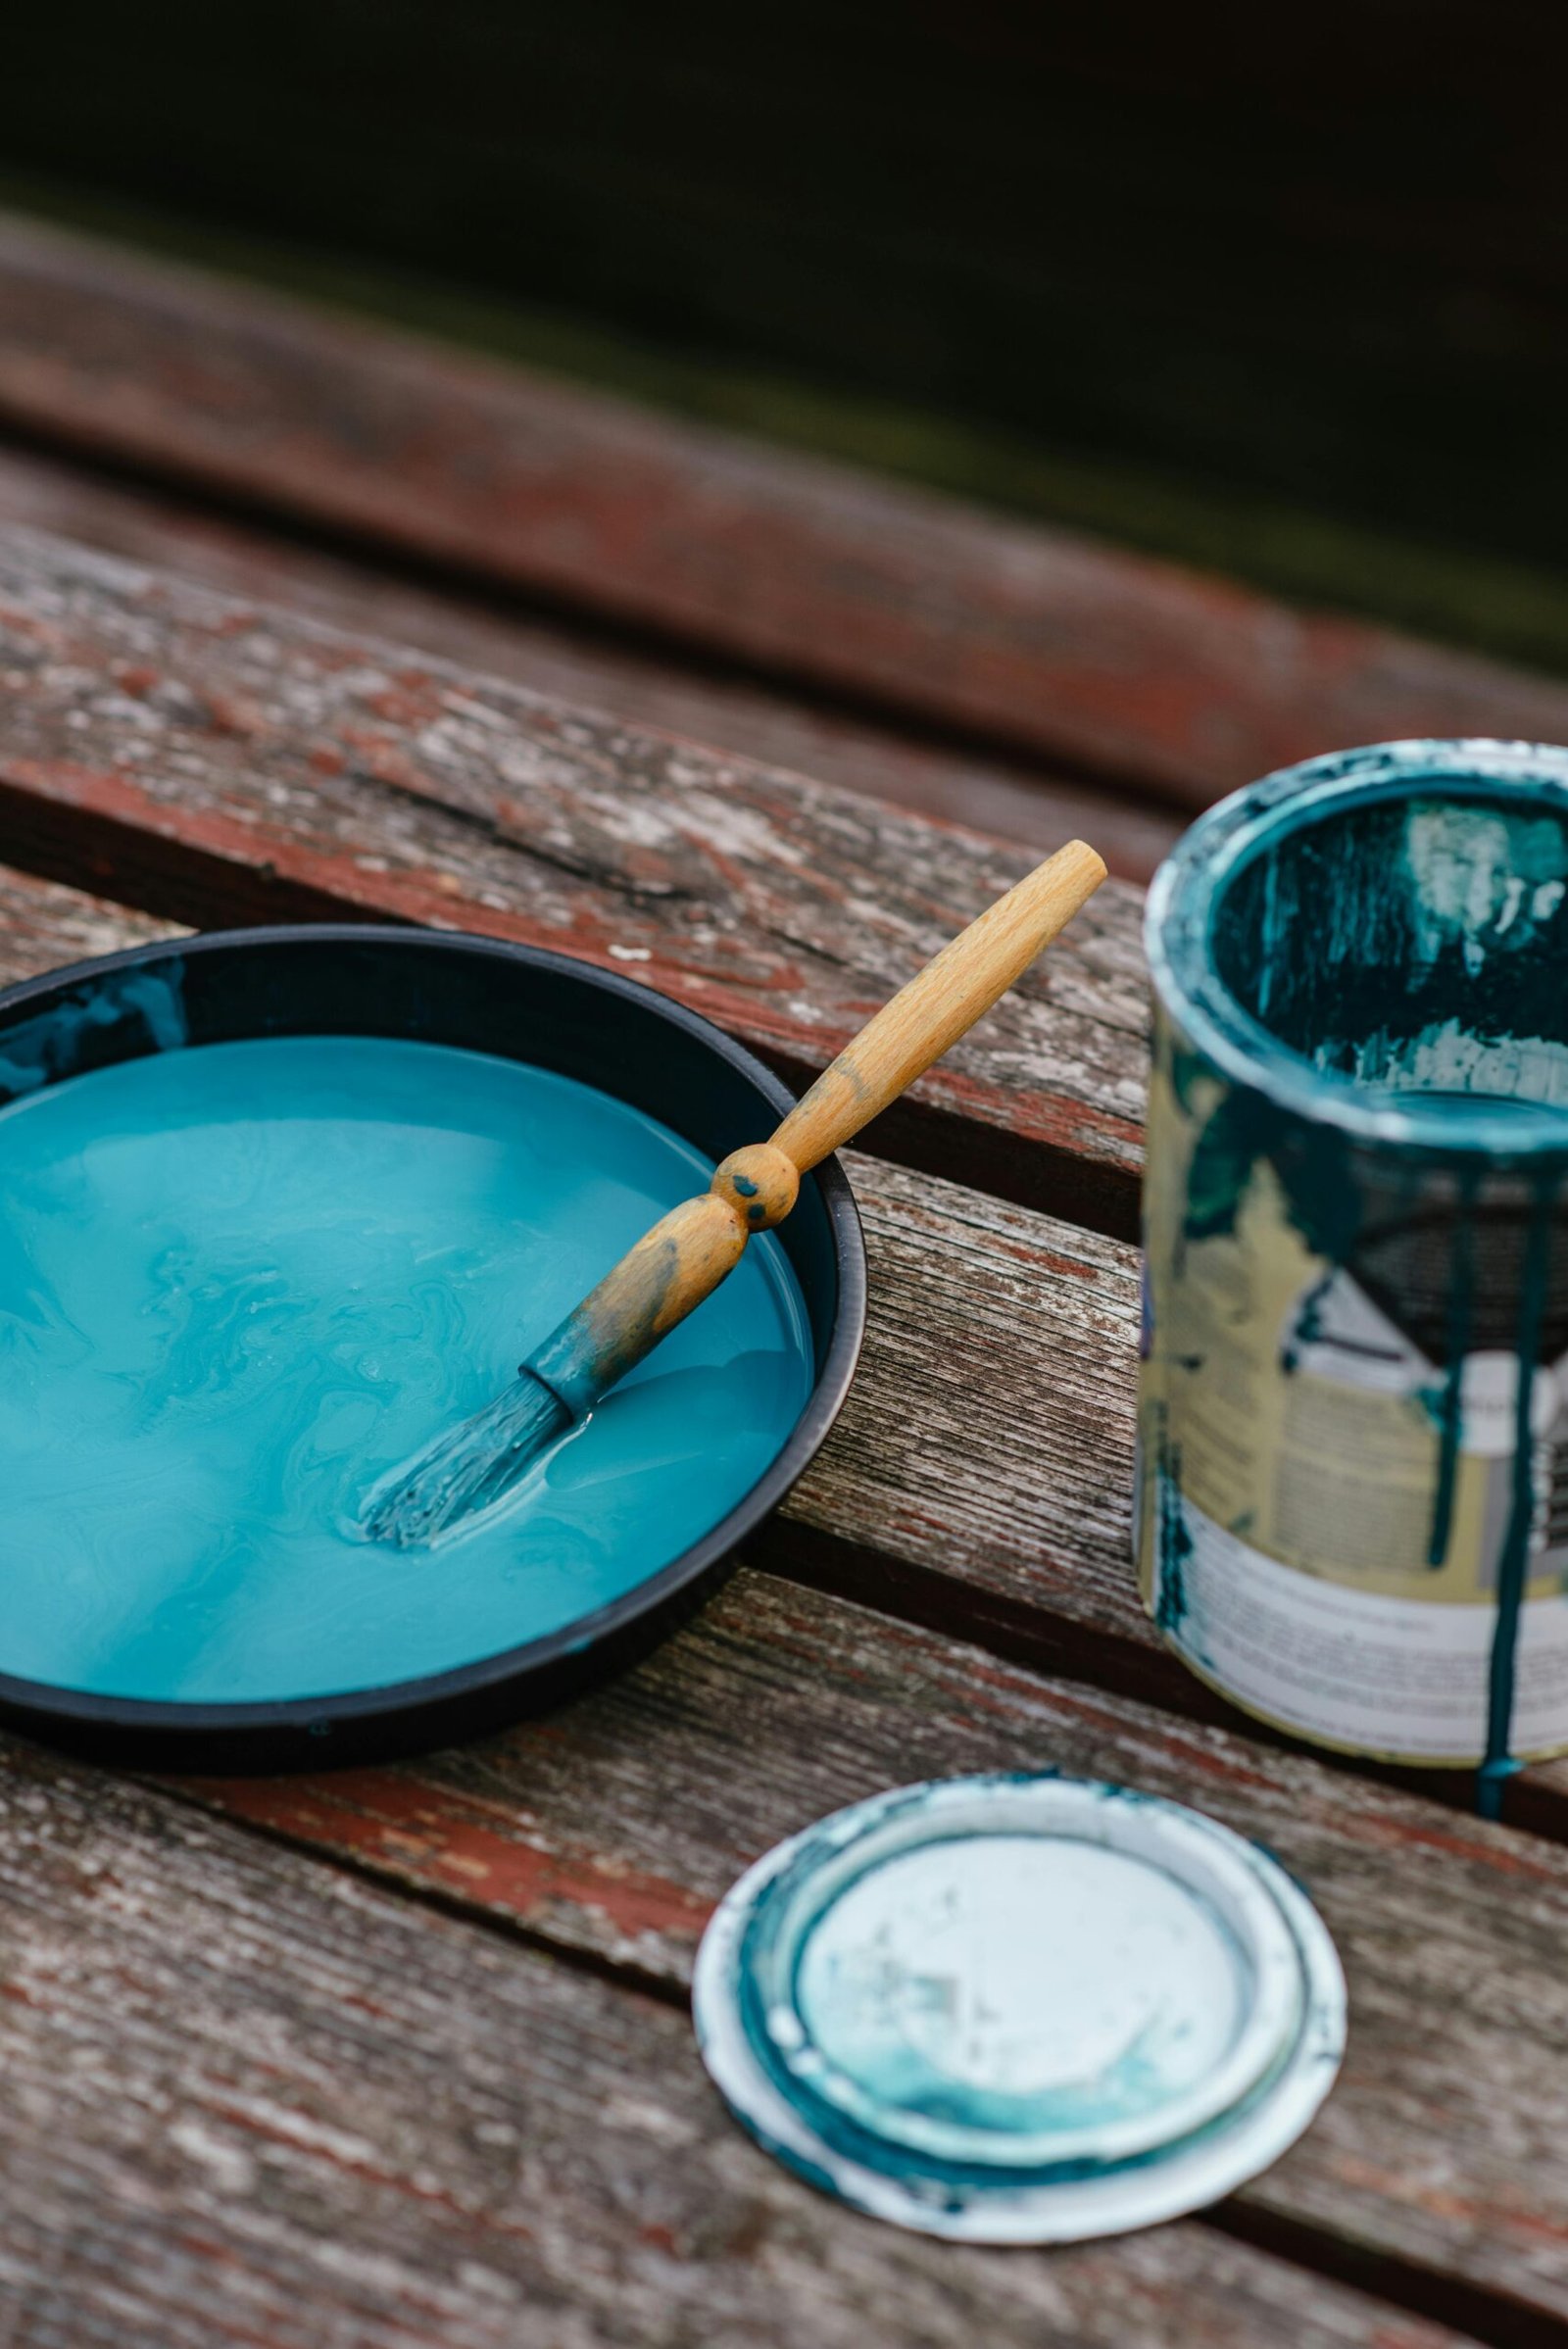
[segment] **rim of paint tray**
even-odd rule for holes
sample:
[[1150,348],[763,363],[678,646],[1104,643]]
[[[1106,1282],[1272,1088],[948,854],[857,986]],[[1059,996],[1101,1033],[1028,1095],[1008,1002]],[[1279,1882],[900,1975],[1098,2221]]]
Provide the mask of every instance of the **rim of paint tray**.
[[[618,1597],[541,1637],[437,1674],[310,1697],[222,1702],[110,1696],[0,1674],[0,1706],[24,1726],[90,1749],[155,1751],[173,1768],[309,1768],[411,1749],[503,1725],[637,1657],[681,1606],[696,1604],[740,1542],[783,1498],[818,1450],[849,1391],[863,1338],[866,1295],[865,1248],[853,1191],[836,1156],[814,1170],[837,1292],[824,1304],[825,1341],[806,1405],[775,1460],[729,1511],[687,1548]],[[266,959],[304,949],[364,948],[426,958],[428,965],[476,957],[511,963],[667,1023],[726,1064],[780,1117],[796,1098],[762,1062],[710,1020],[636,981],[547,950],[464,933],[355,923],[278,925],[176,938],[75,963],[0,991],[0,1030],[62,994],[112,976],[242,954]],[[271,1033],[264,1013],[253,1033]]]
[[1467,1104],[1463,1122],[1422,1103],[1419,1093],[1377,1097],[1347,1074],[1319,1069],[1248,1011],[1219,976],[1213,952],[1214,920],[1228,888],[1261,851],[1344,807],[1410,797],[1426,785],[1455,787],[1466,797],[1518,806],[1523,794],[1548,803],[1568,826],[1568,748],[1463,737],[1403,740],[1332,754],[1278,770],[1222,800],[1194,823],[1158,870],[1149,896],[1144,938],[1154,992],[1189,1040],[1228,1080],[1316,1123],[1332,1125],[1353,1142],[1424,1151],[1452,1162],[1489,1158],[1520,1165],[1568,1159],[1568,1112],[1546,1104],[1509,1103],[1505,1111],[1489,1111],[1480,1096]]

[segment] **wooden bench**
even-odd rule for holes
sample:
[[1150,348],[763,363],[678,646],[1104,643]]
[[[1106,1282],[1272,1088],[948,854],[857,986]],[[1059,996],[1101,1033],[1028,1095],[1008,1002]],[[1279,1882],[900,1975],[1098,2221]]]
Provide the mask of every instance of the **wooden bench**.
[[[0,2312],[20,2344],[264,2342],[271,2349],[802,2343],[1180,2349],[1528,2349],[1568,2339],[1568,1768],[1525,1773],[1501,1827],[1469,1816],[1460,1786],[1333,1763],[1260,1736],[1167,1657],[1136,1604],[1127,1553],[1145,1004],[1136,887],[1114,882],[1034,976],[850,1158],[871,1248],[871,1329],[856,1390],[824,1452],[707,1612],[631,1675],[506,1737],[390,1768],[271,1781],[151,1785],[0,1740]],[[13,526],[0,555],[0,977],[188,925],[350,912],[533,939],[631,972],[715,1017],[796,1079],[822,1065],[865,1011],[1025,861],[1003,842],[548,700],[506,681]],[[1211,2213],[1123,2241],[1046,2254],[939,2247],[858,2220],[779,2172],[726,2120],[700,2068],[684,2005],[694,1947],[714,1900],[755,1854],[836,1804],[920,1775],[1046,1763],[1179,1795],[1269,1844],[1310,1887],[1345,1954],[1353,2020],[1345,2076],[1314,2128],[1275,2170]],[[228,521],[220,563],[264,571],[274,550]]]

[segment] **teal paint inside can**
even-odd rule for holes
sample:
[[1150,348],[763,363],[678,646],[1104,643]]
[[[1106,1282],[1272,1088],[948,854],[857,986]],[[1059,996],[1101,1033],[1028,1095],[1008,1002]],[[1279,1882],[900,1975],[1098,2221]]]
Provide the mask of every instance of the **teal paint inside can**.
[[1240,793],[1194,825],[1155,882],[1147,924],[1156,1015],[1146,1230],[1148,1308],[1140,1407],[1140,1561],[1147,1603],[1173,1643],[1203,1676],[1267,1719],[1327,1742],[1396,1759],[1479,1764],[1489,1809],[1518,1754],[1568,1747],[1568,755],[1537,746],[1418,741],[1314,760]]

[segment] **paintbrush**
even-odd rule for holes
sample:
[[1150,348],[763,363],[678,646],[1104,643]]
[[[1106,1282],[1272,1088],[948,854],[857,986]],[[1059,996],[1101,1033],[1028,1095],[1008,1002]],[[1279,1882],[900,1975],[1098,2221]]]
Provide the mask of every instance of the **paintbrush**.
[[1065,846],[976,918],[877,1013],[822,1074],[766,1142],[738,1149],[717,1165],[708,1192],[673,1208],[635,1245],[522,1364],[514,1385],[467,1421],[444,1432],[372,1493],[362,1522],[368,1537],[403,1547],[423,1545],[504,1497],[554,1440],[580,1419],[673,1328],[712,1293],[737,1263],[751,1236],[778,1224],[795,1204],[801,1177],[855,1136],[978,1020],[1015,981],[1105,878],[1105,865],[1090,847],[1075,841]]

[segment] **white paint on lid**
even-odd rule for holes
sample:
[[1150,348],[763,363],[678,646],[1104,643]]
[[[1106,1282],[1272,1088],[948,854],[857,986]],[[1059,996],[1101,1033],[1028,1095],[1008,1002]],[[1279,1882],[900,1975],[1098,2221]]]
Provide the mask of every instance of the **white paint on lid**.
[[1201,2205],[1257,2172],[1298,2135],[1331,2084],[1344,2041],[1344,1984],[1330,1941],[1312,1908],[1274,1861],[1229,1831],[1180,1806],[1082,1782],[1044,1776],[961,1780],[898,1790],[836,1815],[760,1861],[720,1906],[700,1952],[696,1990],[698,2032],[710,2070],[742,2123],[784,2159],[856,2206],[929,2231],[993,2240],[1049,2240],[1118,2231]]

